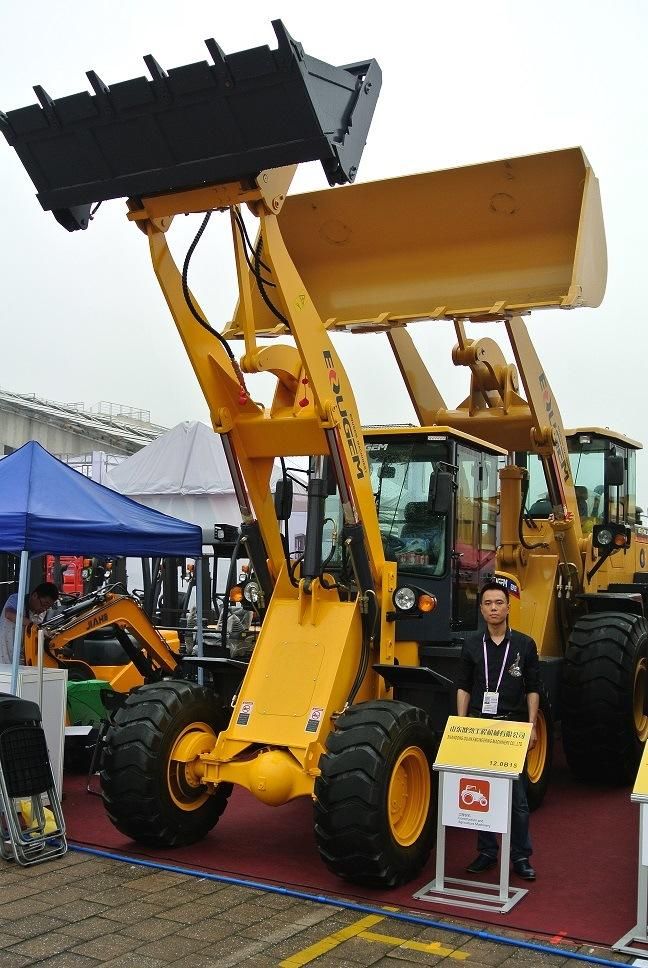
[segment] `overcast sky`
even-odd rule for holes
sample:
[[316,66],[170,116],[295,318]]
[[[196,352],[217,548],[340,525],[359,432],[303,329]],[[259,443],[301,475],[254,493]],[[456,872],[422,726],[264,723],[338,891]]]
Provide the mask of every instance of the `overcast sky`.
[[[84,72],[93,68],[107,84],[147,73],[141,58],[151,52],[165,68],[208,58],[203,40],[213,36],[227,53],[275,41],[270,21],[279,17],[308,53],[336,65],[375,57],[383,70],[383,86],[357,180],[364,181],[582,145],[600,181],[607,237],[609,268],[607,292],[601,308],[535,313],[529,325],[567,425],[606,425],[645,442],[645,387],[647,337],[642,292],[648,273],[648,198],[645,173],[648,154],[648,5],[640,0],[546,0],[542,3],[525,0],[455,0],[453,4],[326,5],[286,0],[275,5],[251,0],[241,5],[191,0],[182,4],[165,0],[108,3],[67,0],[63,5],[37,0],[20,4],[5,2],[0,43],[0,109],[7,111],[36,101],[31,86],[40,83],[54,99],[89,87]],[[150,410],[152,420],[170,427],[184,419],[208,420],[206,407],[154,278],[144,237],[125,221],[123,201],[104,204],[87,232],[67,233],[39,207],[33,187],[12,149],[0,138],[2,321],[1,386],[8,390],[93,405],[106,400]],[[335,340],[355,383],[362,419],[367,423],[415,419],[383,337],[344,336]],[[213,220],[192,264],[191,285],[216,327],[229,318],[237,296],[226,219]],[[449,323],[422,323],[412,330],[449,405],[456,405],[467,393],[467,371],[456,371],[449,358],[455,336]],[[292,190],[322,189],[327,185],[319,164],[302,166]],[[184,219],[172,238],[180,258],[199,224],[198,216]],[[648,506],[648,456],[639,461],[638,502]]]

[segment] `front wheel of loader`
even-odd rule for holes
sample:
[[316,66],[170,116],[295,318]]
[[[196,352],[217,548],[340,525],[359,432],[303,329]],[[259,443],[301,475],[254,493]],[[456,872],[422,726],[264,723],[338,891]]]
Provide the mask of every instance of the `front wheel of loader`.
[[554,722],[552,709],[548,694],[545,687],[540,685],[540,701],[536,725],[536,733],[537,739],[536,746],[527,755],[525,766],[525,775],[528,805],[531,811],[537,809],[543,800],[549,785],[553,758],[554,736]]
[[102,795],[109,818],[118,830],[140,843],[155,846],[182,846],[201,840],[215,825],[226,807],[232,786],[224,783],[217,785],[211,794],[200,781],[196,766],[198,755],[213,748],[218,734],[225,725],[225,717],[218,696],[208,689],[186,681],[167,680],[159,683],[145,685],[134,691],[114,713],[103,747],[100,776]]
[[648,719],[645,706],[647,682],[648,642],[648,621],[639,615],[620,613],[593,613],[578,619],[571,634],[565,656],[563,677],[562,716],[563,744],[568,764],[575,778],[622,785],[634,780],[648,733]]
[[392,887],[409,881],[421,870],[429,856],[435,834],[436,796],[433,768],[438,742],[426,713],[417,707],[395,700],[381,700],[363,703],[351,708],[338,719],[335,730],[328,737],[326,751],[320,762],[321,775],[315,781],[315,834],[320,855],[328,867],[337,875],[360,884],[382,888]]

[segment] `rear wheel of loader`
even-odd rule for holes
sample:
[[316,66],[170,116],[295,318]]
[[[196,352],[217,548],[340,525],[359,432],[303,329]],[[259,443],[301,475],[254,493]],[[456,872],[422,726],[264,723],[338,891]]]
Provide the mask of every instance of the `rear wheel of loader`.
[[553,714],[548,694],[545,688],[540,686],[540,702],[536,725],[537,742],[535,748],[528,753],[525,766],[527,797],[529,809],[533,811],[539,807],[543,800],[549,784],[553,757],[554,735],[554,725]]
[[320,854],[327,866],[338,875],[354,882],[376,887],[390,887],[409,881],[419,872],[429,857],[435,833],[436,798],[433,768],[438,742],[427,716],[421,709],[399,701],[382,700],[363,703],[351,708],[338,719],[335,731],[329,735],[325,753],[320,762],[321,774],[315,782],[315,833]]
[[645,712],[645,696],[647,681],[648,623],[642,616],[620,613],[593,613],[582,618],[575,624],[565,653],[562,705],[563,746],[570,769],[578,779],[594,779],[608,783],[625,784],[633,781],[648,733],[648,718]]
[[110,819],[118,830],[140,843],[157,846],[179,846],[192,843],[204,837],[217,822],[225,808],[232,789],[231,784],[219,784],[211,794],[201,782],[195,766],[199,755],[212,749],[218,734],[225,725],[225,716],[218,698],[211,690],[186,681],[166,681],[142,686],[133,692],[114,714],[106,738],[101,761],[101,784],[103,800]]

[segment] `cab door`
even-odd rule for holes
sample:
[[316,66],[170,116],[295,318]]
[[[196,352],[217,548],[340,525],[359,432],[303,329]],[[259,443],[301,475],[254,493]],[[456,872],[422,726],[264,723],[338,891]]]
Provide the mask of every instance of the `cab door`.
[[455,592],[453,599],[453,625],[456,630],[469,630],[478,628],[478,596],[479,588],[495,570],[495,558],[497,547],[497,498],[498,488],[497,457],[458,443],[456,451],[457,471],[457,486],[453,562],[453,585]]

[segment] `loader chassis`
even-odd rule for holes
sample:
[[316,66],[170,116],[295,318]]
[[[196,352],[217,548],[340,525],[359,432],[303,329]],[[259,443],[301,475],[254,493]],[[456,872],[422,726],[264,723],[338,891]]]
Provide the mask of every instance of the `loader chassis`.
[[[258,584],[260,635],[230,710],[218,696],[219,660],[202,660],[213,689],[169,679],[137,689],[113,715],[101,771],[104,801],[113,824],[148,844],[179,844],[200,838],[218,821],[235,782],[270,806],[304,795],[314,798],[314,833],[324,862],[340,876],[374,886],[392,886],[414,877],[431,850],[436,799],[433,766],[438,735],[453,700],[452,672],[464,633],[477,626],[477,585],[492,570],[513,589],[513,624],[534,636],[549,670],[573,653],[573,693],[586,692],[593,648],[599,664],[624,655],[614,711],[622,728],[601,738],[629,764],[637,758],[645,676],[644,573],[632,525],[607,518],[585,535],[558,406],[522,319],[532,309],[598,306],[605,290],[605,244],[597,181],[582,151],[574,149],[286,198],[297,162],[320,158],[331,185],[354,181],[381,81],[375,60],[337,68],[310,58],[276,21],[278,45],[228,56],[208,41],[211,60],[165,72],[150,54],[145,60],[151,75],[111,88],[90,71],[94,97],[84,93],[57,101],[37,87],[39,104],[0,116],[0,126],[38,188],[40,203],[70,230],[86,228],[93,203],[129,194],[128,217],[148,239],[153,268],[220,435],[242,516],[242,535]],[[198,240],[213,212],[229,214],[239,290],[239,303],[222,336],[210,326],[166,242],[176,214],[204,213]],[[333,331],[385,331],[421,427],[368,432],[366,445],[354,392],[331,336]],[[269,486],[274,461],[294,455],[310,458],[307,535],[303,559],[293,562],[286,553]],[[452,362],[470,369],[470,393],[456,409],[447,408],[405,326],[418,320],[451,321],[458,339]],[[551,514],[533,519],[523,506],[527,470],[512,455],[531,453],[541,459]],[[528,765],[533,791],[541,798],[552,750],[551,701],[543,696],[538,748]],[[494,340],[468,338],[467,324],[500,320],[516,362],[509,364]],[[273,374],[277,385],[269,408],[256,403],[246,382],[257,373]],[[587,773],[574,727],[572,755]],[[245,220],[256,219],[257,239],[252,244]],[[498,522],[496,463],[506,455],[500,474]],[[237,361],[227,340],[244,341]],[[620,469],[608,460],[607,488]],[[292,341],[262,344],[259,339],[284,335]],[[146,158],[131,149],[135,132]],[[592,647],[586,622],[598,630]]]

